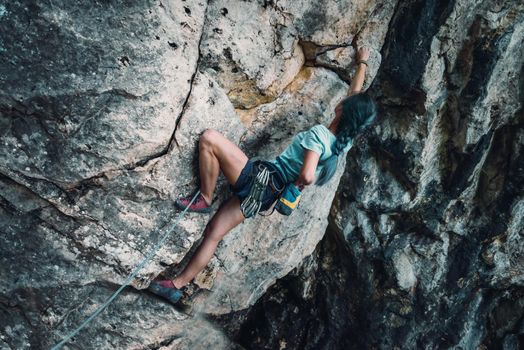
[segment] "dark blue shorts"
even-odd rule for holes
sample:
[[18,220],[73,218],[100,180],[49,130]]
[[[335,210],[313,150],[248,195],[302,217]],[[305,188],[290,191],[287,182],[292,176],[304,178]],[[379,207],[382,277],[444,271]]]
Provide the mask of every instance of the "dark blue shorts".
[[271,172],[270,179],[266,187],[263,201],[260,212],[268,210],[277,199],[282,192],[285,186],[285,183],[279,171],[272,163],[261,160],[248,160],[234,186],[230,186],[231,191],[239,198],[241,202],[247,197],[254,182],[253,180],[260,171],[259,165],[262,163],[268,167]]

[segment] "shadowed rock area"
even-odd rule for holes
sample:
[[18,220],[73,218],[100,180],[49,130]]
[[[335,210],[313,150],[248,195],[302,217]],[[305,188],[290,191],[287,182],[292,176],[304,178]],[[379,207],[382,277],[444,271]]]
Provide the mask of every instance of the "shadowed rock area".
[[[327,186],[306,188],[299,208],[289,218],[275,214],[245,221],[225,237],[207,268],[194,280],[191,316],[142,290],[158,275],[173,277],[197,245],[210,215],[187,214],[152,261],[114,303],[65,347],[73,349],[318,349],[407,348],[518,349],[524,346],[524,57],[524,5],[515,1],[285,1],[76,1],[0,1],[0,268],[0,349],[50,348],[85,319],[120,286],[163,231],[170,230],[177,216],[173,200],[198,188],[198,137],[207,128],[217,129],[241,147],[249,157],[274,158],[297,133],[319,123],[328,124],[353,75],[356,48],[365,45],[372,49],[365,84],[380,106],[378,124],[359,137]],[[213,209],[229,196],[225,178],[220,178]]]
[[381,122],[348,153],[346,168],[330,212],[329,226],[323,239],[313,254],[287,276],[280,279],[251,309],[217,318],[233,340],[249,349],[416,349],[521,349],[524,345],[524,175],[524,111],[524,18],[523,7],[513,2],[453,2],[414,1],[399,3],[391,20],[382,53],[382,65],[371,89],[381,106]]

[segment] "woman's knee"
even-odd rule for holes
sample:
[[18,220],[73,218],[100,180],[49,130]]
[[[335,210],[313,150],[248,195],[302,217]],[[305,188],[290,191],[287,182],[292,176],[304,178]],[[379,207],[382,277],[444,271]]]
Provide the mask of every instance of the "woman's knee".
[[219,132],[213,129],[207,129],[201,134],[199,142],[200,146],[200,147],[207,146],[211,146],[216,143],[217,139],[222,135]]

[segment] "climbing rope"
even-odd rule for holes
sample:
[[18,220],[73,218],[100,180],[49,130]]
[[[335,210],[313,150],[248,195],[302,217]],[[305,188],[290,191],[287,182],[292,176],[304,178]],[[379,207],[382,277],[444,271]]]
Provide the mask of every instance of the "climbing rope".
[[185,209],[181,212],[170,230],[167,231],[151,249],[149,253],[144,258],[135,268],[120,287],[96,310],[81,324],[73,331],[71,332],[50,350],[57,350],[67,343],[70,339],[76,335],[94,319],[117,297],[124,288],[128,286],[142,268],[146,266],[158,251],[168,236],[174,229],[188,209],[193,203],[200,193],[199,189]]

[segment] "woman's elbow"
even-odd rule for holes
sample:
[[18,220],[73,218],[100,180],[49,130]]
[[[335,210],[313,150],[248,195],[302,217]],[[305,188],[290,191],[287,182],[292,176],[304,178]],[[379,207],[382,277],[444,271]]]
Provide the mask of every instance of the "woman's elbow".
[[311,185],[315,180],[315,175],[313,174],[302,174],[302,176],[300,178],[301,182],[305,185]]

